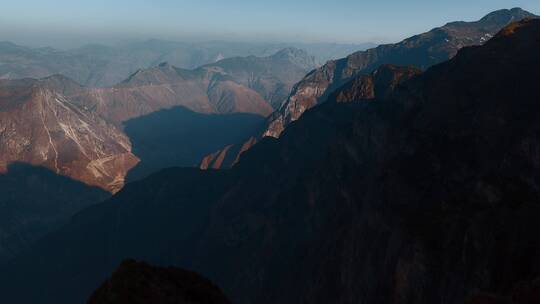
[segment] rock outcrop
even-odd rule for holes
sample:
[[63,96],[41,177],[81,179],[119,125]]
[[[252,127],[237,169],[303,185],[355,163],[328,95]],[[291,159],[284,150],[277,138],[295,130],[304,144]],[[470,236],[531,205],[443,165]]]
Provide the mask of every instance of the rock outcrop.
[[161,304],[228,304],[230,303],[221,290],[210,281],[193,272],[173,267],[156,267],[143,262],[139,262],[132,260],[125,260],[119,267],[92,295],[87,303],[92,304],[148,304],[152,303]]

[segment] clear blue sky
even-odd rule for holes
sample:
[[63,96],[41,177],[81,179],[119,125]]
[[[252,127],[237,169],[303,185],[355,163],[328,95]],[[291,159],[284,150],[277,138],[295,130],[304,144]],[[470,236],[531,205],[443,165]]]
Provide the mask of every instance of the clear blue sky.
[[153,0],[17,0],[11,1],[5,0],[0,11],[0,40],[12,40],[34,44],[52,44],[63,39],[77,41],[124,38],[130,38],[205,39],[286,41],[297,40],[312,42],[391,42],[454,20],[476,20],[491,11],[502,8],[520,7],[540,15],[540,0],[464,0],[444,1],[422,0],[395,1],[375,0],[364,1],[360,0]]

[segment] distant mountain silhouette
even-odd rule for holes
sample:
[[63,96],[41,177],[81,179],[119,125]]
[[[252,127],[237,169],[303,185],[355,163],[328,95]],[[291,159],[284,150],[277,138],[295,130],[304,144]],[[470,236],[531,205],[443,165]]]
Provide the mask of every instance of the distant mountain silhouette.
[[373,44],[335,44],[325,43],[313,44],[291,43],[251,43],[216,41],[210,42],[192,43],[178,42],[154,39],[114,46],[109,46],[93,44],[70,50],[62,50],[51,48],[34,48],[21,46],[8,42],[0,42],[0,79],[42,78],[57,74],[62,74],[88,87],[110,87],[122,81],[135,72],[140,69],[152,68],[162,62],[168,62],[172,65],[186,69],[194,69],[203,65],[211,64],[225,58],[254,56],[261,57],[269,56],[285,48],[292,47],[304,49],[317,58],[317,63],[323,63],[329,60],[339,58],[356,51],[363,50],[373,46]]
[[[482,303],[486,299],[510,299],[513,295],[531,295],[540,277],[540,221],[540,170],[538,146],[540,139],[540,94],[537,77],[540,66],[540,20],[525,20],[508,26],[482,46],[464,48],[453,58],[401,83],[389,94],[375,99],[325,103],[311,109],[296,122],[290,125],[279,139],[265,138],[246,152],[231,170],[168,169],[128,185],[109,200],[78,213],[69,224],[35,244],[8,265],[0,268],[0,293],[5,301],[20,303],[76,303],[84,301],[126,256],[159,265],[171,265],[193,269],[219,284],[235,303],[419,303]],[[362,96],[351,91],[364,86],[343,86],[348,96]]]

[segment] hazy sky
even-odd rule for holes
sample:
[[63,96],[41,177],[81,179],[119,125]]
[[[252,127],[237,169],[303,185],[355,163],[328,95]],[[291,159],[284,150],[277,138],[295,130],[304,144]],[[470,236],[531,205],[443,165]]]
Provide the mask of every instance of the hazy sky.
[[520,7],[540,15],[540,0],[461,0],[445,1],[423,0],[394,1],[382,0],[224,0],[113,0],[5,0],[0,11],[0,40],[8,40],[31,45],[75,45],[81,43],[127,39],[159,38],[181,40],[193,39],[202,40],[215,39],[236,40],[324,42],[392,42],[455,20],[476,20],[491,11],[502,8]]

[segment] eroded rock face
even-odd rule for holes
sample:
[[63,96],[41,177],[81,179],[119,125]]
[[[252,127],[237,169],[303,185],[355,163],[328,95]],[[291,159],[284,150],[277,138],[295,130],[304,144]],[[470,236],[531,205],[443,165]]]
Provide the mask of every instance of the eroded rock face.
[[363,101],[368,100],[372,100],[377,98],[382,99],[388,98],[400,84],[416,76],[421,74],[421,70],[414,67],[402,67],[390,65],[383,65],[369,75],[360,75],[354,78],[331,94],[328,99],[328,102],[333,102],[342,103]]
[[156,267],[143,262],[139,262],[132,260],[125,260],[119,267],[92,295],[87,303],[90,304],[143,304],[155,303],[164,304],[228,304],[230,303],[221,290],[210,281],[193,272],[173,267]]
[[279,110],[271,116],[267,130],[264,132],[264,136],[278,137],[289,123],[298,119],[305,111],[322,102],[326,101],[328,96],[338,88],[358,75],[365,75],[370,73],[382,64],[409,65],[424,69],[454,57],[459,49],[467,46],[483,44],[500,30],[511,22],[534,16],[530,13],[517,8],[516,9],[496,11],[475,22],[454,22],[419,35],[414,36],[396,44],[382,45],[376,48],[355,53],[345,58],[330,62],[312,72],[296,85],[288,99]]
[[58,174],[71,177],[92,186],[98,186],[114,193],[123,186],[124,178],[129,170],[137,163],[137,159],[131,152],[131,143],[121,130],[85,107],[73,103],[46,79],[42,81],[34,80],[2,81],[2,94],[0,102],[0,163],[5,171],[9,163],[22,162],[47,168]]
[[[391,95],[400,84],[420,74],[420,70],[414,67],[401,67],[390,65],[383,65],[369,75],[360,75],[353,78],[348,82],[328,97],[328,102],[343,103],[368,101],[377,98],[385,98]],[[211,169],[227,169],[232,167],[239,161],[242,154],[253,146],[257,142],[261,140],[261,136],[253,136],[239,143],[231,144],[226,147],[204,157],[199,166],[202,170]],[[260,134],[260,130],[253,132]]]

